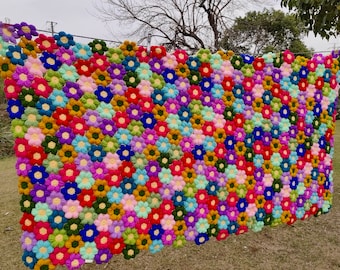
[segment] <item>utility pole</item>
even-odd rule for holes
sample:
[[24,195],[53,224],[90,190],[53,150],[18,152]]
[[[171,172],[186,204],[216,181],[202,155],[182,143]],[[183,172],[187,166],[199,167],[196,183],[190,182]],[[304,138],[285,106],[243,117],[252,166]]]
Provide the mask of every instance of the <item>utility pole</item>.
[[57,25],[57,22],[52,21],[48,21],[46,22],[50,24],[50,30],[52,34],[53,37],[54,34],[54,26]]

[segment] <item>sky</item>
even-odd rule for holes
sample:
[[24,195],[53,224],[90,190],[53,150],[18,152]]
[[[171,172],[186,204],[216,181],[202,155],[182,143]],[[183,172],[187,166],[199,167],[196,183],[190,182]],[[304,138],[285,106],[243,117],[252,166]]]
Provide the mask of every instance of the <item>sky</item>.
[[[60,0],[56,1],[50,0],[13,0],[5,1],[1,0],[0,21],[4,22],[8,20],[13,24],[23,22],[23,21],[33,25],[38,29],[45,30],[51,30],[51,22],[53,22],[55,32],[63,31],[69,34],[109,40],[125,40],[121,37],[114,37],[110,28],[118,27],[113,24],[107,25],[98,18],[98,12],[95,8],[95,2],[100,2],[100,0]],[[335,49],[340,49],[340,38],[337,39],[333,38],[328,41],[315,36],[311,33],[304,41],[308,48],[313,48],[315,52],[326,52]],[[86,43],[90,41],[85,39],[75,39],[79,42]],[[275,8],[279,7],[279,1],[276,0]]]

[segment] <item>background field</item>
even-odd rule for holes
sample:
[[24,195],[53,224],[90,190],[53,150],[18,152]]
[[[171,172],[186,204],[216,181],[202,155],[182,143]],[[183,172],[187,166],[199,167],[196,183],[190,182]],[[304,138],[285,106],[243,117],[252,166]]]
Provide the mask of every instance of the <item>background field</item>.
[[[95,269],[113,269],[117,270],[124,269],[143,269],[158,270],[187,269],[194,270],[203,269],[207,270],[214,269],[220,270],[225,269],[317,269],[340,269],[340,155],[340,122],[338,122],[335,137],[334,176],[334,182],[335,186],[334,193],[333,207],[329,213],[316,218],[312,217],[304,221],[298,221],[292,226],[265,227],[263,231],[256,233],[251,232],[238,236],[231,236],[223,241],[210,240],[202,246],[197,246],[192,243],[187,243],[184,248],[178,249],[167,247],[160,252],[153,255],[149,252],[141,252],[135,259],[125,260],[122,255],[116,256],[107,264],[98,266],[90,264],[81,268],[86,270]],[[17,190],[17,179],[14,167],[15,157],[11,157],[0,160],[0,270],[26,269],[21,260],[21,252],[20,241],[21,232],[19,221],[21,214],[19,204],[20,199]]]

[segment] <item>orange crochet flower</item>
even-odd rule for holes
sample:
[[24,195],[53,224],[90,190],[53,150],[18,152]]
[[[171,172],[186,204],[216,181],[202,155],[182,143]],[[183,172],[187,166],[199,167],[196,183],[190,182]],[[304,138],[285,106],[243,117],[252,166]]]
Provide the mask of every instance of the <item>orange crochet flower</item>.
[[88,138],[89,143],[94,144],[95,144],[99,145],[103,139],[104,137],[104,135],[102,133],[100,128],[92,127],[92,125],[86,133],[86,137]]
[[123,206],[120,202],[119,204],[113,203],[108,209],[108,215],[109,215],[111,220],[121,220],[122,217],[125,213],[125,209],[124,211]]
[[218,159],[216,156],[214,151],[207,151],[205,155],[204,156],[204,161],[207,166],[215,166],[215,164]]
[[110,187],[108,186],[107,181],[99,179],[97,179],[93,185],[92,187],[93,193],[96,197],[105,197],[107,193],[108,192],[110,191]]
[[60,158],[63,163],[73,163],[75,158],[76,158],[78,154],[77,153],[72,145],[64,144],[63,144],[61,149],[58,152],[58,154]]
[[85,244],[82,240],[81,236],[79,235],[71,235],[65,243],[65,247],[68,248],[68,252],[71,253],[79,253],[81,246],[82,248]]
[[124,56],[135,56],[136,52],[137,52],[138,48],[137,44],[134,42],[128,41],[124,41],[120,46],[119,48],[121,49]]
[[125,96],[118,95],[114,95],[113,99],[111,100],[111,104],[114,110],[117,111],[121,111],[121,112],[125,111],[129,104],[127,101]]
[[184,234],[187,229],[187,228],[186,224],[184,220],[177,220],[175,223],[174,227],[173,228],[175,235],[184,235]]
[[146,186],[141,185],[137,185],[136,189],[133,191],[133,195],[134,195],[137,201],[143,201],[145,202],[150,197],[150,193]]

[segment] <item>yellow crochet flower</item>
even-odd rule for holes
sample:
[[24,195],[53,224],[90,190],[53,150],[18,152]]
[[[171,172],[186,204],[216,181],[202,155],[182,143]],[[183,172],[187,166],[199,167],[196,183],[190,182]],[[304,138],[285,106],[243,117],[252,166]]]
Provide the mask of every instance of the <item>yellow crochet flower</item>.
[[96,197],[105,197],[107,193],[108,192],[110,191],[110,187],[108,186],[107,181],[99,179],[97,179],[93,185],[92,188],[93,192]]
[[72,145],[64,144],[63,144],[61,149],[58,152],[58,156],[59,154],[60,160],[64,163],[73,163],[78,154],[77,153]]
[[81,236],[79,235],[71,235],[65,243],[65,247],[68,248],[68,252],[71,253],[79,253],[81,246],[82,248],[85,244],[82,240]]
[[207,166],[215,166],[215,164],[218,159],[216,156],[214,151],[207,151],[205,155],[204,156],[204,161]]
[[123,208],[123,204],[119,203],[120,204],[113,203],[108,209],[108,215],[109,215],[111,220],[121,220],[122,216],[125,214],[125,210]]
[[122,111],[122,112],[126,110],[126,109],[129,105],[129,103],[127,101],[125,96],[117,95],[115,95],[111,101],[111,104],[114,110],[117,111]]
[[138,49],[138,47],[135,42],[128,41],[126,40],[119,47],[122,52],[124,56],[135,56],[136,52]]
[[137,185],[136,189],[133,192],[134,197],[135,195],[136,201],[143,201],[145,202],[150,197],[150,193],[146,186],[142,185]]
[[153,160],[153,161],[157,160],[160,155],[160,153],[156,145],[154,145],[148,144],[143,151],[144,154],[147,160]]

